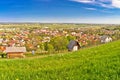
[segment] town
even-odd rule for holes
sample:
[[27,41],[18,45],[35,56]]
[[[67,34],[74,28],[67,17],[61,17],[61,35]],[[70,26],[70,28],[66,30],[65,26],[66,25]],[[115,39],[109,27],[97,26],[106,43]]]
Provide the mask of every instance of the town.
[[[0,27],[0,53],[3,54],[11,53],[15,52],[17,53],[16,55],[19,55],[19,53],[34,54],[52,54],[62,52],[71,51],[75,51],[79,49],[82,48],[99,45],[105,43],[113,41],[120,39],[120,25],[109,25],[105,24],[101,25],[97,24],[33,24],[27,23],[29,24],[1,24]],[[74,48],[74,46],[78,46],[75,44],[77,43],[79,44],[79,48],[78,47]],[[11,57],[7,55],[8,59],[9,58]],[[72,48],[69,50],[70,46]],[[4,57],[3,55],[0,57]],[[16,57],[15,54],[13,55]],[[22,55],[24,58],[23,54]]]

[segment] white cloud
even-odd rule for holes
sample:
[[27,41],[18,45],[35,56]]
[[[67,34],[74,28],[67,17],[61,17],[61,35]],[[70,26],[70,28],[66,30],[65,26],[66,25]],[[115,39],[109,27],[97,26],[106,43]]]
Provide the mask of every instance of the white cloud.
[[101,3],[96,3],[102,7],[107,8],[114,8],[111,4],[107,4]]
[[72,1],[81,3],[85,3],[88,4],[86,3],[92,4],[106,8],[120,8],[120,0],[69,0]]
[[118,8],[120,8],[120,0],[112,0],[112,6]]
[[93,11],[98,9],[94,8],[84,8],[88,10],[93,10]]
[[96,0],[69,0],[72,1],[83,3],[92,3]]
[[113,0],[99,0],[97,1],[104,2],[111,2]]

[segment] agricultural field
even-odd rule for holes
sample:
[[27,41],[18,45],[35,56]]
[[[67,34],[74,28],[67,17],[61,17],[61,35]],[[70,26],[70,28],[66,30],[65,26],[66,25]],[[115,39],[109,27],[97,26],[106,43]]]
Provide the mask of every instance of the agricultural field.
[[75,52],[70,52],[62,54],[49,55],[41,58],[40,57],[36,58],[15,59],[1,59],[0,62],[0,79],[3,80],[120,80],[120,40],[109,43],[97,46],[88,48],[85,48]]

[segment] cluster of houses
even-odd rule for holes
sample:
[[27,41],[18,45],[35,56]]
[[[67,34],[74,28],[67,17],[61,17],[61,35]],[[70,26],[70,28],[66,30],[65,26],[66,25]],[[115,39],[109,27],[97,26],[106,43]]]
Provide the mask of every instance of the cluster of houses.
[[[32,46],[36,46],[38,42],[44,43],[46,42],[50,42],[51,38],[57,36],[72,36],[76,37],[76,40],[71,40],[68,45],[68,50],[71,51],[75,51],[81,48],[81,46],[85,46],[91,43],[92,44],[97,44],[97,42],[105,43],[113,41],[112,40],[112,38],[110,36],[106,35],[102,35],[94,34],[84,33],[84,31],[83,30],[78,32],[79,29],[77,31],[77,32],[76,32],[72,30],[73,31],[65,30],[56,30],[58,29],[52,30],[47,27],[46,28],[38,29],[32,29],[34,30],[26,29],[28,30],[24,29],[18,29],[17,27],[17,31],[15,28],[10,30],[11,29],[7,30],[3,30],[5,29],[0,30],[0,51],[7,53],[7,57],[9,58],[16,57],[25,57],[24,54],[25,53],[27,49],[26,44],[31,43],[31,45],[29,47],[32,45]],[[37,40],[37,37],[40,37],[41,37],[43,38],[39,40],[39,39]],[[32,34],[34,34],[34,36],[31,37]],[[112,31],[111,33],[113,33]],[[32,37],[34,37],[36,38],[34,38]]]
[[[80,49],[81,47],[81,46],[78,41],[74,40],[71,40],[68,45],[67,48],[68,46],[68,51],[76,51]],[[101,44],[102,43],[107,43],[112,41],[112,38],[106,35],[104,35],[100,37]]]

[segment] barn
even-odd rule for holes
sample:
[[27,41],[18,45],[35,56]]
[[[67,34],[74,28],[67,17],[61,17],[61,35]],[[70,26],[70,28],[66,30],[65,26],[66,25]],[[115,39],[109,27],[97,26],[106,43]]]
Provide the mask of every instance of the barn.
[[6,50],[5,51],[7,55],[7,58],[24,58],[25,57],[24,53],[26,52],[26,48],[24,47],[6,47]]
[[80,50],[80,46],[79,42],[75,41],[76,40],[71,40],[68,45],[67,48],[68,46],[68,51],[77,51],[79,48]]

